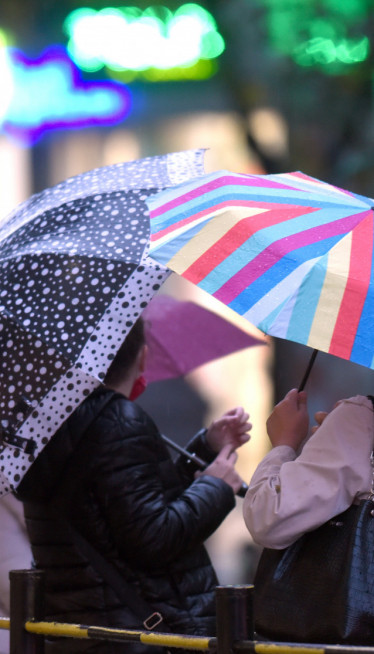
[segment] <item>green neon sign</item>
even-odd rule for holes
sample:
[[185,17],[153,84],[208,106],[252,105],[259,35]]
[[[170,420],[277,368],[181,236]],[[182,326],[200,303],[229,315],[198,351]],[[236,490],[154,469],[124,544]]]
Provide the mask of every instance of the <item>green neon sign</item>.
[[69,14],[64,23],[64,29],[68,37],[68,52],[77,66],[87,72],[95,72],[105,68],[112,77],[121,77],[125,73],[128,79],[139,77],[151,80],[209,77],[217,70],[213,62],[223,52],[225,45],[212,15],[198,4],[188,3],[180,7],[174,12],[162,6],[150,7],[143,11],[135,7],[108,8],[97,10],[90,8],[79,8]]

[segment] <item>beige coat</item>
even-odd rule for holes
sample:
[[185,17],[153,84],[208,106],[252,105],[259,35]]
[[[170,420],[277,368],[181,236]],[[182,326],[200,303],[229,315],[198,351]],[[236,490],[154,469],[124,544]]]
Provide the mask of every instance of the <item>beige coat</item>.
[[312,530],[346,509],[354,502],[368,496],[371,488],[373,471],[369,458],[374,446],[374,415],[371,401],[366,396],[356,396],[343,401],[331,412],[313,435],[307,441],[298,455],[290,446],[279,446],[270,451],[258,466],[251,480],[243,505],[244,520],[255,542],[262,546],[277,549],[285,548],[307,531]]

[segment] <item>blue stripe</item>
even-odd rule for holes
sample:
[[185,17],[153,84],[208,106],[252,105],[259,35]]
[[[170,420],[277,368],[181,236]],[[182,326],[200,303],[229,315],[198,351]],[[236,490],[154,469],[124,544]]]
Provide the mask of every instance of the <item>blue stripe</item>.
[[334,208],[343,210],[346,216],[371,207],[370,205],[357,202],[348,196],[340,201],[335,197],[330,200],[315,193],[304,193],[299,191],[272,189],[259,189],[255,187],[245,186],[241,187],[236,185],[213,190],[183,203],[181,206],[175,207],[157,217],[151,219],[151,232],[156,233],[202,211],[207,210],[213,211],[215,206],[224,201],[245,200],[252,202],[270,203],[269,209],[276,209],[277,205],[290,204],[301,206],[333,210]]
[[192,227],[187,231],[179,235],[170,241],[166,241],[162,243],[155,242],[155,243],[150,242],[150,248],[149,253],[151,257],[153,256],[157,261],[166,265],[167,265],[171,258],[202,230],[206,224],[211,219],[207,218],[207,219]]
[[300,286],[287,333],[287,339],[297,341],[304,344],[307,344],[313,321],[325,279],[328,261],[328,254],[325,254],[318,262],[307,275]]
[[[341,238],[336,236],[324,241],[317,241],[317,242],[294,251],[280,260],[257,279],[253,282],[227,305],[241,315],[250,309],[261,298],[305,261],[320,256],[325,255]],[[198,285],[204,290],[212,294],[211,286],[207,282],[207,277]],[[220,287],[225,283],[226,279],[221,277]],[[292,289],[290,289],[290,294],[292,293]]]
[[[332,220],[332,211],[326,209],[313,214],[302,215],[276,225],[270,226],[258,231],[228,256],[220,263],[206,276],[205,280],[212,294],[216,292],[223,282],[217,284],[218,280],[229,279],[249,263],[260,253],[267,247],[278,240],[304,231],[309,228],[316,227],[330,223]],[[342,209],[334,211],[334,219],[345,218],[350,212]],[[326,238],[318,242],[336,243],[344,234],[336,236],[336,241],[334,237]],[[308,258],[308,245],[298,249],[305,255],[304,261]],[[180,249],[177,238],[176,243],[175,252]],[[313,242],[310,247],[314,248]],[[301,255],[294,255],[298,257]]]
[[[292,176],[292,181],[290,181],[286,174],[280,173],[282,174],[271,174],[266,176],[266,178],[277,183],[288,184],[296,189],[305,190],[313,194],[316,193],[317,195],[334,197],[335,196],[341,196],[341,201],[343,202],[351,197],[358,201],[370,206],[374,205],[374,199],[362,195],[339,187],[314,177],[308,176],[305,180],[302,177]],[[314,186],[313,182],[318,183],[318,187]]]
[[146,203],[150,210],[152,211],[169,202],[174,200],[179,196],[189,192],[215,179],[217,179],[221,176],[232,175],[228,171],[222,170],[220,171],[197,177],[190,180],[160,191],[146,199]]
[[365,301],[359,323],[351,355],[351,360],[371,368],[374,350],[374,261],[372,263],[369,288]]
[[286,298],[280,305],[275,308],[262,320],[256,325],[262,331],[267,334],[271,334],[271,329],[278,316],[282,311],[285,306],[288,302],[290,298]]

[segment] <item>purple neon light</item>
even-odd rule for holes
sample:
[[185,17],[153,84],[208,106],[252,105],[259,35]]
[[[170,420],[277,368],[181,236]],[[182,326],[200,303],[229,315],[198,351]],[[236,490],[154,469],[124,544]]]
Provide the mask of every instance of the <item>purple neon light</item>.
[[[31,145],[43,136],[46,132],[61,129],[74,129],[97,126],[108,126],[117,124],[123,121],[129,116],[132,106],[132,100],[129,88],[122,83],[110,81],[84,81],[79,70],[71,60],[62,46],[50,46],[37,58],[31,59],[18,50],[10,49],[9,53],[14,65],[23,67],[31,72],[49,64],[56,64],[64,74],[64,82],[68,89],[70,100],[74,99],[74,94],[81,100],[83,92],[87,97],[87,110],[76,115],[49,116],[45,119],[41,118],[37,125],[30,125],[12,120],[11,113],[0,126],[6,133],[25,144]],[[90,113],[93,94],[98,92],[106,93],[109,105],[115,100],[109,112],[100,114]],[[34,93],[41,93],[41,89],[35,88]],[[24,110],[27,116],[27,105]]]

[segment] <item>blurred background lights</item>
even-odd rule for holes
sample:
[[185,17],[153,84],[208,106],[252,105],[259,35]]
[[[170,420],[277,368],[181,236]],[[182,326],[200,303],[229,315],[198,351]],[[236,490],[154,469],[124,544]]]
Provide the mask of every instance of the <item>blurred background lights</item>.
[[277,157],[285,157],[288,155],[289,143],[289,136],[287,123],[279,112],[273,108],[269,107],[260,107],[250,112],[248,116],[248,123],[251,133],[257,142],[261,147],[262,151],[268,156]]
[[295,61],[300,65],[305,66],[337,64],[344,64],[349,65],[361,62],[368,58],[370,47],[369,40],[366,36],[356,41],[347,39],[339,40],[335,42],[331,39],[320,37],[316,37],[295,48],[294,55]]
[[7,48],[7,41],[5,33],[0,29],[0,71],[1,87],[2,85],[0,96],[0,123],[6,115],[14,93],[14,83],[11,71],[11,65]]
[[322,0],[318,3],[304,2],[297,0],[267,0],[268,10],[266,21],[270,41],[275,50],[289,56],[300,66],[319,68],[328,74],[343,74],[347,72],[348,68],[361,63],[368,59],[370,54],[370,40],[367,33],[370,25],[372,6],[372,0]]
[[[152,75],[145,74],[150,70],[169,71],[165,78],[174,78],[185,77],[184,72],[177,69],[194,68],[202,60],[211,60],[216,58],[223,52],[225,45],[222,37],[217,30],[216,22],[209,12],[197,4],[190,3],[181,6],[174,12],[162,6],[150,7],[143,11],[135,7],[107,8],[97,11],[90,8],[80,8],[69,14],[64,23],[64,29],[68,37],[68,52],[78,67],[87,72],[94,72],[106,67],[112,71],[130,71],[141,74],[152,81]],[[206,75],[212,74],[214,67],[205,67]],[[155,80],[164,77],[160,74],[153,76]]]
[[130,91],[123,85],[119,85],[112,82],[85,82],[80,78],[78,70],[69,59],[63,47],[49,47],[39,58],[32,60],[19,51],[10,49],[5,51],[4,60],[0,49],[0,67],[3,61],[4,78],[9,80],[7,87],[8,102],[5,108],[3,93],[0,104],[0,128],[26,145],[33,143],[46,131],[56,129],[85,127],[95,125],[111,125],[123,120],[128,116],[131,108]]

